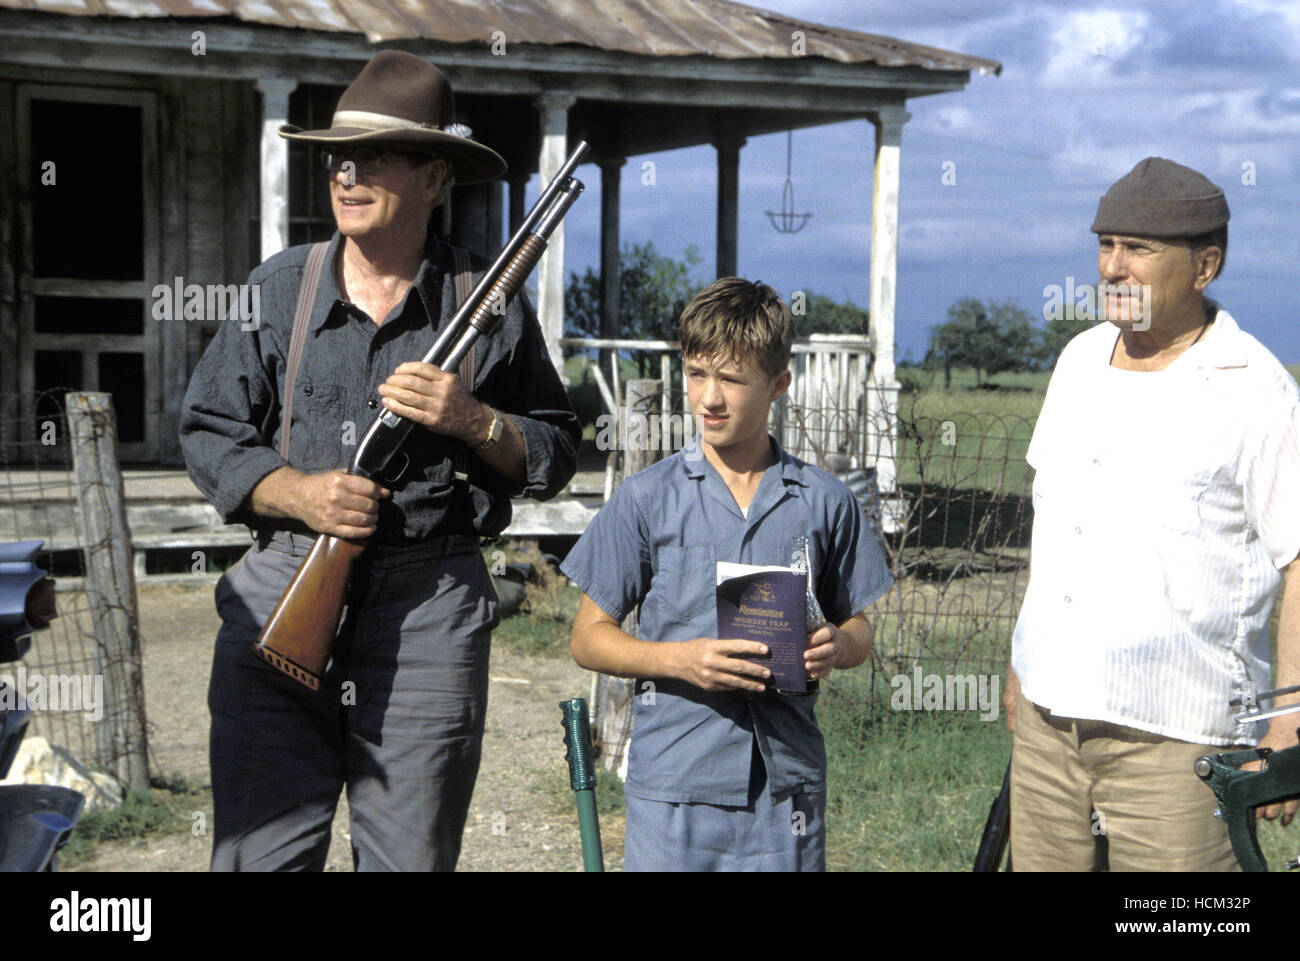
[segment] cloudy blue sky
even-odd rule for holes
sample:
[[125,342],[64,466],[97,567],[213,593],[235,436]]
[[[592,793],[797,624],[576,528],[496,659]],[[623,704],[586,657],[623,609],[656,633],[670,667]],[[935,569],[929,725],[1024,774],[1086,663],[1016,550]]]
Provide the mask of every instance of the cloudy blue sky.
[[[960,296],[1017,303],[1041,319],[1045,285],[1096,281],[1096,240],[1088,230],[1101,192],[1145,155],[1165,156],[1200,170],[1226,190],[1232,213],[1228,268],[1209,291],[1284,362],[1300,362],[1300,329],[1291,300],[1300,251],[1300,3],[1277,0],[1125,0],[1031,2],[1018,0],[787,0],[766,6],[797,18],[885,35],[998,60],[1005,65],[1001,77],[974,75],[965,91],[910,100],[902,152],[901,225],[897,320],[898,357],[921,359],[930,330]],[[873,128],[864,120],[798,132],[794,138],[795,207],[815,214],[801,234],[776,234],[763,212],[780,206],[785,163],[785,134],[751,139],[741,158],[739,272],[783,290],[808,289],[866,305]],[[687,244],[698,244],[707,268],[713,267],[715,158],[711,147],[655,155],[659,186],[671,185],[674,202],[665,204],[639,187],[637,162],[624,167],[623,240],[653,240],[661,251],[680,258]],[[569,265],[578,269],[596,261],[598,177],[590,200],[570,215]],[[945,161],[955,163],[956,185],[940,183]]]

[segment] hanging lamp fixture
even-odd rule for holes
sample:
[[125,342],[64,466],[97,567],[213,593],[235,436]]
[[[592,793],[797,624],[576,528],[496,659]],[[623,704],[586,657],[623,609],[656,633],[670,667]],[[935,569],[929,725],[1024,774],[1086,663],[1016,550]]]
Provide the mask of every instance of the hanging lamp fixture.
[[787,130],[787,168],[783,191],[782,207],[780,212],[765,211],[777,233],[787,234],[797,233],[804,228],[812,212],[800,213],[795,212],[792,176],[792,131]]

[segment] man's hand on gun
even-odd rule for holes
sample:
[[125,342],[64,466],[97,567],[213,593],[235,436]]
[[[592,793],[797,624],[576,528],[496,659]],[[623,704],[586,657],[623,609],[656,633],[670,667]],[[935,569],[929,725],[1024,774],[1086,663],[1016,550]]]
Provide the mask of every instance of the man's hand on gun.
[[368,479],[339,470],[307,474],[290,467],[282,467],[263,478],[250,494],[250,506],[255,513],[265,517],[298,519],[318,533],[350,540],[363,540],[374,534],[377,527],[379,501],[392,495],[391,491]]
[[469,393],[457,375],[446,372],[431,364],[419,362],[407,362],[399,365],[392,376],[377,388],[387,409],[436,433],[454,437],[474,446],[481,442],[487,434],[492,418],[489,409]]
[[373,535],[377,528],[379,501],[390,496],[391,491],[369,479],[339,470],[303,475],[299,486],[300,506],[299,518],[317,532],[351,540],[363,540]]
[[[476,443],[486,434],[491,418],[482,404],[469,395],[458,377],[430,364],[409,362],[399,365],[393,375],[378,388],[387,409],[433,431]],[[391,496],[391,491],[375,481],[339,469],[315,474],[298,474],[292,486],[295,503],[292,513],[318,533],[353,540],[364,540],[376,533],[380,501]]]

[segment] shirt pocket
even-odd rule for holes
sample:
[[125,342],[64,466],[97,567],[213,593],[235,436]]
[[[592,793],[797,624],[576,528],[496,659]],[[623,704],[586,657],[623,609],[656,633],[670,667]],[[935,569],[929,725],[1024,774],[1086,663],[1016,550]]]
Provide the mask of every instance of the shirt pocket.
[[297,402],[307,409],[343,408],[345,404],[345,389],[342,385],[314,382],[301,382],[297,387]]
[[292,440],[289,461],[298,469],[310,472],[345,467],[366,425],[357,426],[348,423],[344,415],[346,400],[345,388],[341,385],[316,382],[301,375],[294,387],[292,419]]
[[663,547],[658,551],[650,591],[661,608],[665,619],[683,624],[690,623],[707,615],[712,618],[716,604],[715,582],[716,578],[715,550],[712,546],[694,547]]
[[1175,456],[1149,465],[1145,471],[1135,472],[1132,488],[1142,511],[1146,512],[1152,524],[1166,532],[1183,535],[1196,534],[1201,526],[1201,503],[1213,474],[1213,469],[1194,456]]

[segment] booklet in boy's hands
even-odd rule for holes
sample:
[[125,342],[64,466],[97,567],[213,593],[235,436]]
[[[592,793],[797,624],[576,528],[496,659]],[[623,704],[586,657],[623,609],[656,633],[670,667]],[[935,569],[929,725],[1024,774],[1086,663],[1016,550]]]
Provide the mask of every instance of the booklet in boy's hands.
[[778,566],[767,567],[724,562],[717,562],[716,596],[718,639],[752,639],[767,645],[770,652],[768,656],[745,656],[749,660],[764,664],[773,673],[768,685],[778,690],[801,694],[807,692],[808,681],[804,666],[804,653],[807,647],[806,626],[806,572]]

